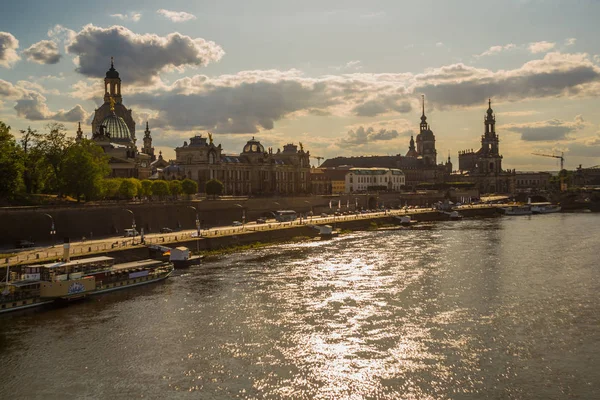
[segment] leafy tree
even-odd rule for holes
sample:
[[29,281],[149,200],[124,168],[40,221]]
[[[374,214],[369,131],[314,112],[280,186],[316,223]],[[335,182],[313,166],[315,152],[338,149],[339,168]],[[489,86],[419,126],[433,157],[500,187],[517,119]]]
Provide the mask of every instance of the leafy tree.
[[173,181],[169,181],[169,187],[170,193],[175,197],[173,198],[177,199],[177,197],[182,191],[182,186],[181,181],[177,180],[171,180]]
[[103,149],[90,140],[84,139],[79,143],[69,148],[64,161],[60,179],[64,182],[65,193],[74,195],[79,203],[83,195],[87,201],[99,197],[102,191],[102,179],[110,174],[110,168],[108,164],[108,156],[104,153]]
[[190,179],[186,178],[181,183],[183,193],[187,194],[189,196],[188,197],[197,193],[198,191],[198,186],[197,182]]
[[140,195],[144,197],[150,197],[152,194],[152,181],[146,179],[141,181],[141,190]]
[[[137,180],[133,178],[127,178],[123,179],[119,188],[119,197],[129,200],[133,199],[138,193],[138,186],[136,182]],[[141,188],[141,183],[140,186]]]
[[170,191],[169,190],[169,186],[167,182],[163,180],[157,180],[152,183],[152,188],[151,186],[152,192],[153,194],[159,196],[159,199],[162,200],[164,196],[165,196],[169,195]]
[[62,193],[64,185],[62,178],[63,163],[69,148],[74,144],[74,140],[67,137],[67,132],[65,126],[59,123],[53,123],[46,125],[49,132],[43,135],[40,141],[40,148],[44,155],[44,159],[46,163],[50,168],[52,172],[49,182],[50,189],[60,195]]
[[16,192],[20,184],[23,170],[22,153],[10,131],[10,127],[0,121],[0,197],[10,197]]
[[25,130],[20,130],[21,138],[20,143],[23,154],[23,162],[24,166],[23,179],[26,193],[31,194],[40,192],[48,178],[48,167],[45,163],[45,157],[40,145],[41,134],[29,127]]
[[101,184],[102,192],[104,199],[117,199],[118,195],[121,184],[123,180],[122,178],[112,178],[110,179],[104,179]]
[[222,182],[216,179],[212,179],[206,182],[206,192],[207,196],[213,196],[213,199],[220,195],[223,192],[224,186]]

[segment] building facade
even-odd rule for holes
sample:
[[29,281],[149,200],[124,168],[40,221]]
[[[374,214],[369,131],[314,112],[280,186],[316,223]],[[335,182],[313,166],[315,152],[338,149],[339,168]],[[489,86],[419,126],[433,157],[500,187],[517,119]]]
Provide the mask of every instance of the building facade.
[[345,193],[376,191],[400,191],[405,184],[405,175],[400,169],[380,168],[350,168],[345,176]]
[[550,183],[551,173],[547,172],[527,172],[525,171],[521,172],[517,171],[515,177],[515,188],[517,192],[527,192],[543,190],[548,190],[550,187]]
[[200,192],[204,192],[206,182],[215,178],[224,184],[224,195],[269,195],[274,194],[281,195],[309,193],[310,185],[310,155],[300,143],[300,150],[295,144],[288,144],[283,147],[283,151],[278,149],[275,153],[271,148],[266,150],[260,142],[254,138],[248,141],[240,154],[229,155],[223,153],[221,145],[214,145],[212,134],[208,133],[207,138],[200,135],[191,138],[189,142],[185,141],[182,146],[175,148],[176,159],[166,167],[159,171],[159,177],[166,179],[191,179],[198,182]]

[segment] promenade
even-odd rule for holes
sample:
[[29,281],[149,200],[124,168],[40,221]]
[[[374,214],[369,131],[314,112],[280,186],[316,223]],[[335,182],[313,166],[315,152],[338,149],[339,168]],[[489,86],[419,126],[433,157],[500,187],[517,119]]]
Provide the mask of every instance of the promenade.
[[[420,216],[429,220],[444,219],[445,215],[432,208],[417,208],[419,209],[397,210],[399,209],[337,216],[332,215],[325,217],[316,216],[305,218],[299,218],[294,221],[286,222],[278,222],[271,220],[261,224],[253,222],[238,226],[223,226],[201,229],[199,238],[197,230],[185,230],[169,233],[159,233],[145,234],[143,244],[140,236],[132,237],[116,236],[94,240],[88,240],[70,241],[70,253],[71,257],[83,256],[128,249],[142,248],[151,244],[174,246],[181,242],[187,242],[209,238],[233,236],[255,232],[273,231],[311,225],[333,224],[361,220],[374,220],[384,217],[408,215],[418,220]],[[59,258],[63,256],[63,243],[53,245],[5,253],[0,260],[0,266],[30,264],[44,263]],[[496,209],[505,205],[501,204],[487,205],[466,205],[452,208],[458,211],[482,212]]]

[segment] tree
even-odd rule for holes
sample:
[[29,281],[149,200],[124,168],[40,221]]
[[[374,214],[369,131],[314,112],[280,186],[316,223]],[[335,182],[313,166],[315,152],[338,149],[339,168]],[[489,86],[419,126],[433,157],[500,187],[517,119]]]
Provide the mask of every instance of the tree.
[[152,183],[152,188],[151,186],[152,192],[153,194],[159,196],[159,199],[162,200],[164,196],[170,195],[169,194],[169,186],[167,182],[163,180],[157,180]]
[[[136,182],[138,180],[134,178],[127,178],[123,180],[119,188],[119,197],[129,200],[133,199],[134,197],[138,195],[138,186]],[[141,183],[140,186],[141,188]]]
[[17,190],[20,184],[23,170],[22,153],[10,131],[10,127],[0,121],[0,198],[11,197]]
[[189,196],[188,197],[197,193],[198,191],[198,186],[197,182],[190,179],[186,178],[181,183],[183,193],[184,193]]
[[39,193],[43,187],[45,182],[48,178],[48,167],[45,161],[44,154],[40,145],[41,134],[29,127],[25,130],[20,130],[21,136],[20,145],[23,152],[23,161],[24,167],[23,176],[23,180],[25,187],[25,192],[29,194],[35,193]]
[[169,187],[170,193],[175,197],[173,198],[177,199],[177,196],[182,192],[182,188],[181,181],[177,180],[171,180],[173,181],[169,181]]
[[67,150],[75,143],[72,138],[68,138],[65,126],[59,123],[52,123],[47,125],[49,132],[43,135],[40,141],[40,147],[43,153],[45,162],[50,168],[52,172],[50,181],[48,183],[51,190],[61,195],[65,183],[61,180],[62,176],[63,163],[66,158]]
[[103,149],[90,140],[84,139],[79,143],[69,148],[66,155],[61,173],[61,179],[64,184],[65,193],[73,195],[79,203],[83,195],[87,201],[99,197],[102,192],[102,181],[110,172],[110,168],[108,164],[108,156],[104,153]]
[[104,179],[101,184],[103,198],[108,199],[115,199],[118,197],[119,189],[123,180],[124,179],[118,178],[112,178],[110,179]]
[[141,194],[139,194],[143,197],[148,197],[152,196],[152,181],[146,179],[141,181]]
[[224,186],[222,182],[216,179],[212,179],[206,182],[206,192],[207,196],[211,196],[212,195],[214,200],[215,199],[217,195],[218,197],[223,192]]

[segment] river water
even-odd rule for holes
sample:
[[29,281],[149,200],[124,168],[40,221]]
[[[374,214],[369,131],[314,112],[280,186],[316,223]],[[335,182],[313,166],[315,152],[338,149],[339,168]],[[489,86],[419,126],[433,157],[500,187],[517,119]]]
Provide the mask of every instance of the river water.
[[246,251],[187,270],[159,284],[106,295],[65,307],[0,317],[0,399],[128,398],[249,399],[588,399],[600,397],[600,214],[557,214],[539,216],[480,219],[427,224],[424,229],[357,232],[328,241],[287,244]]

